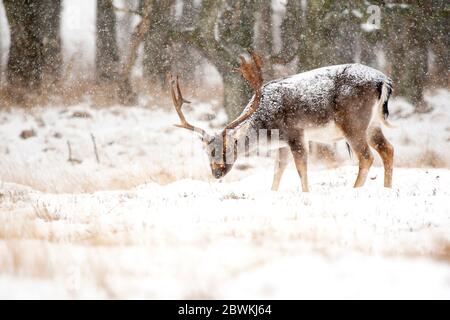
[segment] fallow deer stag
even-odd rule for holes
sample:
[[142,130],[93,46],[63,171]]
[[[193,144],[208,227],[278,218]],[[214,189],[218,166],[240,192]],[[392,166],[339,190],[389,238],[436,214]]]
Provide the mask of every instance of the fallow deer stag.
[[393,147],[384,136],[381,128],[382,124],[389,126],[386,120],[389,114],[388,103],[392,90],[392,82],[386,75],[370,67],[359,64],[348,64],[325,67],[268,82],[264,86],[261,69],[262,60],[255,52],[249,51],[252,60],[247,63],[242,55],[239,70],[255,92],[249,103],[239,117],[227,125],[223,131],[212,136],[188,123],[181,110],[183,103],[187,102],[182,96],[177,78],[171,81],[171,91],[174,105],[182,124],[176,126],[196,132],[201,138],[209,158],[212,173],[215,178],[222,178],[230,171],[237,157],[237,140],[252,131],[257,131],[261,129],[278,130],[280,139],[284,144],[279,150],[273,179],[272,190],[277,190],[287,162],[288,154],[290,149],[300,178],[303,192],[309,192],[307,173],[308,141],[333,142],[345,139],[359,160],[359,172],[353,187],[360,187],[364,184],[373,161],[373,157],[370,147],[376,150],[382,159],[384,167],[384,187],[392,187],[393,160],[394,152]]

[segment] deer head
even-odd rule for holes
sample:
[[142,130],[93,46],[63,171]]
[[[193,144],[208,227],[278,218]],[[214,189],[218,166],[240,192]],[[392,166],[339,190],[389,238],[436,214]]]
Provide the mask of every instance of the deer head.
[[248,82],[255,92],[254,96],[243,113],[237,118],[231,122],[220,132],[211,136],[204,130],[188,123],[182,112],[182,107],[184,103],[191,103],[184,99],[180,89],[178,76],[174,79],[170,78],[172,100],[176,111],[179,117],[181,123],[175,126],[192,131],[199,136],[203,143],[203,147],[208,157],[212,175],[217,179],[224,177],[231,169],[237,158],[237,143],[239,138],[235,129],[253,114],[259,106],[261,98],[261,89],[263,82],[261,67],[262,67],[262,60],[254,51],[248,50],[252,60],[248,63],[243,56],[240,56],[241,62],[240,67],[237,69]]

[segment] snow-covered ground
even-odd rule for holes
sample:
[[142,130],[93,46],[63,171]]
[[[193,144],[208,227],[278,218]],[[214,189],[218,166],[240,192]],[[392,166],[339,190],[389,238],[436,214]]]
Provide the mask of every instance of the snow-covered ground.
[[[30,110],[13,109],[0,114],[0,298],[443,298],[450,299],[450,132],[449,91],[437,91],[427,96],[433,112],[422,115],[411,115],[411,106],[401,100],[391,102],[392,121],[398,128],[384,130],[396,149],[396,168],[394,172],[394,187],[391,191],[382,187],[382,170],[377,159],[364,189],[351,189],[357,170],[342,144],[337,145],[340,166],[336,168],[313,160],[310,171],[311,194],[299,192],[299,179],[293,167],[288,167],[278,192],[270,191],[273,162],[271,157],[256,157],[240,160],[225,179],[217,182],[210,177],[206,156],[201,153],[200,144],[186,132],[170,126],[178,120],[166,100],[142,99],[140,106],[128,108],[122,107],[96,108],[86,103],[78,106],[38,108]],[[196,102],[187,111],[192,122],[217,131],[224,122],[224,115],[215,104]],[[19,135],[25,130],[33,130],[35,135],[23,140]],[[68,141],[71,148],[72,161],[68,161]],[[96,161],[93,138],[100,158]]]

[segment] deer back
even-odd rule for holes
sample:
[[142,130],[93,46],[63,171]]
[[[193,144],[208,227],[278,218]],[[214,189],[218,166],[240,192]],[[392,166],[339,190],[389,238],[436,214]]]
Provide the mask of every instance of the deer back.
[[[372,114],[373,103],[381,96],[381,84],[390,81],[388,77],[379,71],[361,64],[346,64],[321,68],[268,82],[263,86],[260,106],[249,120],[252,129],[279,129],[281,137],[286,136],[291,129],[305,129],[323,127],[333,123],[341,117],[353,116],[357,119],[362,116],[367,117],[369,122]],[[361,110],[361,106],[366,106]]]

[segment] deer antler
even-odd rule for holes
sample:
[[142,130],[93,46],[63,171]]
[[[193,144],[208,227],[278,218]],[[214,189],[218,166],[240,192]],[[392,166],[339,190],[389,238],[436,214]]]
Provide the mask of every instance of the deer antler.
[[225,127],[223,131],[224,136],[227,129],[232,129],[236,127],[251,116],[255,112],[259,106],[261,98],[261,88],[263,83],[262,70],[262,58],[252,50],[250,48],[248,51],[252,59],[252,62],[247,62],[242,55],[240,57],[241,61],[241,65],[237,69],[247,81],[250,85],[255,91],[255,94],[248,109],[237,118],[230,123]]
[[[177,113],[182,124],[177,124],[174,126],[181,128],[187,129],[195,132],[202,136],[202,139],[207,139],[208,135],[204,130],[194,126],[188,123],[181,109],[184,103],[190,103],[189,101],[183,98],[180,88],[179,83],[179,78],[177,74],[176,78],[176,82],[173,78],[172,75],[169,76],[171,88],[171,93],[174,106]],[[176,87],[176,92],[175,90]]]
[[252,87],[255,91],[261,88],[263,82],[262,73],[262,58],[251,49],[247,49],[252,59],[252,63],[248,63],[242,55],[240,56],[241,64],[239,68],[237,68]]

